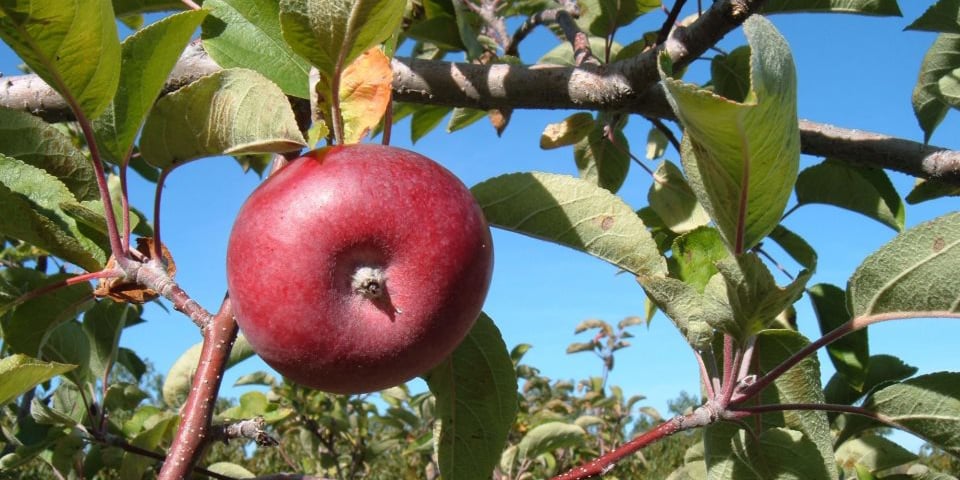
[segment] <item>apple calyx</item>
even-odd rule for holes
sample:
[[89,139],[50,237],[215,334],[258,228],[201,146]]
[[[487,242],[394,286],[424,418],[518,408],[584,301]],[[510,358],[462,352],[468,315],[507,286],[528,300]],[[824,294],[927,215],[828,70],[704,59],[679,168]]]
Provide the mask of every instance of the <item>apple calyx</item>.
[[353,291],[368,299],[373,300],[383,298],[386,294],[386,276],[382,269],[377,267],[360,266],[352,276],[351,287]]

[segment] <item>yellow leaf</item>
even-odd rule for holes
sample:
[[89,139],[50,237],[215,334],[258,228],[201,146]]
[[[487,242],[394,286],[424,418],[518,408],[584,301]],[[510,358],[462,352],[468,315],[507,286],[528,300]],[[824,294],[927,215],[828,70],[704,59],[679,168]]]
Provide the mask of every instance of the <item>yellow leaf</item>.
[[378,124],[385,113],[391,96],[391,87],[393,75],[389,59],[377,46],[365,52],[346,68],[342,74],[339,95],[344,128],[343,144],[358,143],[374,127]]

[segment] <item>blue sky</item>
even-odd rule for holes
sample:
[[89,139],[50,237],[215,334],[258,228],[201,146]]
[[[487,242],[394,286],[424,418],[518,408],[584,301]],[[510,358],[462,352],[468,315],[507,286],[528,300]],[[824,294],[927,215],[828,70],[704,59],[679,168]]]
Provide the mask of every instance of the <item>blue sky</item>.
[[[912,114],[910,97],[923,54],[935,38],[934,34],[902,31],[927,6],[903,1],[904,19],[836,15],[779,15],[771,18],[793,49],[799,80],[799,111],[801,118],[920,140],[923,136]],[[587,318],[599,318],[612,323],[644,311],[644,294],[630,275],[619,275],[615,267],[571,250],[508,232],[494,231],[496,268],[485,311],[496,321],[509,348],[527,342],[534,346],[524,359],[548,377],[577,380],[600,372],[601,362],[590,354],[567,355],[563,352],[569,343],[582,340],[573,335],[574,326]],[[180,285],[205,307],[215,311],[225,291],[224,254],[233,217],[260,180],[253,174],[244,174],[231,159],[219,158],[195,161],[170,175],[163,197],[163,239],[176,258]],[[394,145],[413,149],[442,163],[469,185],[503,173],[534,170],[576,174],[571,148],[543,151],[537,146],[542,128],[567,116],[572,111],[517,111],[500,139],[485,121],[451,135],[439,129],[411,147],[408,120],[394,127]],[[634,327],[633,346],[619,352],[609,383],[622,386],[627,394],[647,395],[646,404],[666,412],[666,403],[682,391],[697,392],[698,376],[692,353],[666,318],[658,315],[649,327]],[[791,215],[785,225],[804,236],[819,251],[819,268],[811,283],[828,282],[843,286],[861,260],[896,234],[891,229],[856,214],[827,206],[806,206]],[[952,338],[960,338],[960,323],[944,319],[886,323],[870,328],[872,353],[895,354],[924,372],[958,369]],[[122,342],[165,372],[182,351],[200,340],[199,332],[186,317],[151,306],[145,315],[149,322],[127,330]],[[908,227],[958,208],[957,199],[943,199],[907,208]],[[635,209],[645,205],[650,176],[634,167],[620,193]],[[931,141],[936,145],[959,148],[957,116],[951,113]],[[520,46],[525,58],[536,59],[553,45],[542,28]],[[631,118],[626,133],[634,151],[642,156],[649,124],[640,118]],[[239,375],[268,367],[253,359],[234,368],[226,374],[224,395],[237,396],[246,390],[229,387]],[[153,194],[153,184],[135,180],[130,187],[133,204],[149,213]],[[805,298],[797,302],[800,331],[811,337],[818,336],[816,321]],[[622,32],[621,42],[628,43],[632,33],[658,28],[665,15],[655,12]],[[0,54],[0,71],[13,76],[17,61],[4,46]],[[902,196],[909,192],[914,179],[892,172],[891,177]],[[706,79],[707,62],[696,62],[686,78],[695,81]],[[720,43],[727,51],[744,42],[736,32]],[[785,254],[776,258],[794,272],[799,269]],[[825,356],[821,355],[827,377],[833,372]],[[805,157],[802,166],[810,166],[819,160]],[[677,152],[669,151],[666,157],[677,162]]]

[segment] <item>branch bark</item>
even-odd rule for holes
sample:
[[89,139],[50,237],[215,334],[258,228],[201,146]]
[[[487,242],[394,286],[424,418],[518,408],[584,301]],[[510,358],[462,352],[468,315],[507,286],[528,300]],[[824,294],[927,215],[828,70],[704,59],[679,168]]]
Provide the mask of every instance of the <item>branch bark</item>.
[[[392,61],[394,100],[406,102],[483,109],[568,109],[616,111],[639,114],[651,118],[674,120],[675,116],[660,86],[656,63],[661,52],[666,52],[678,68],[688,64],[706,51],[758,9],[763,0],[719,0],[690,26],[674,28],[664,43],[631,59],[600,66],[588,64],[576,67],[538,65],[476,64],[404,58],[397,58]],[[960,152],[875,133],[843,128],[809,121],[800,121],[802,152],[879,168],[895,170],[913,176],[960,185]],[[66,103],[35,75],[0,78],[0,106],[31,112],[49,121],[62,121],[71,118]],[[195,42],[185,52],[165,85],[165,93],[175,90],[201,77],[219,71],[220,67],[204,52],[200,43]]]

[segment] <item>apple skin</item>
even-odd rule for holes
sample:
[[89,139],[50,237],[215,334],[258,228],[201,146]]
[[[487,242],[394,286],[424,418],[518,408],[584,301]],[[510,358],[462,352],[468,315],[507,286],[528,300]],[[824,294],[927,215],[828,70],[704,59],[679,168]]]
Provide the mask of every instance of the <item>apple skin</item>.
[[[470,330],[481,310],[492,275],[493,253],[489,226],[469,190],[451,172],[424,156],[399,148],[375,145],[347,145],[315,150],[289,164],[263,182],[242,206],[231,232],[227,254],[227,277],[229,293],[240,329],[263,360],[293,382],[328,392],[345,394],[370,392],[397,385],[433,368],[452,352]],[[369,277],[386,292],[358,290],[358,274]]]

